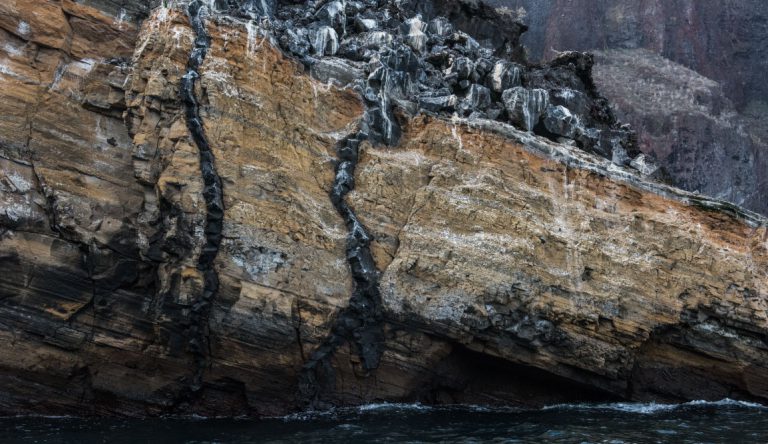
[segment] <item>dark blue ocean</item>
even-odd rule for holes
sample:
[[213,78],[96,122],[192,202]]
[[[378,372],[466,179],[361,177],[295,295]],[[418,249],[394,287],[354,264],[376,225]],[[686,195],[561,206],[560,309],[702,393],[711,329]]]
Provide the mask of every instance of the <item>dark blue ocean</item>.
[[725,400],[717,402],[694,402],[678,405],[652,404],[601,404],[557,405],[538,410],[487,408],[474,406],[430,407],[419,405],[382,404],[320,413],[307,413],[261,420],[177,419],[128,420],[124,419],[90,419],[33,417],[0,419],[0,443],[132,443],[366,443],[420,443],[424,442],[467,443],[735,443],[768,443],[768,408],[755,404]]

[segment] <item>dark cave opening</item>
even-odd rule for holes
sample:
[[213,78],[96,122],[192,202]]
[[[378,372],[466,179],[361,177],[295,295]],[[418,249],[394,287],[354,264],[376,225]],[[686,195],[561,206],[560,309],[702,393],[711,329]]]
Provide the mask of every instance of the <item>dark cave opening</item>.
[[537,408],[548,405],[563,403],[614,402],[623,399],[616,395],[555,374],[543,369],[511,362],[505,359],[474,351],[462,345],[457,344],[446,358],[437,365],[432,376],[415,395],[416,401],[431,404],[472,404],[496,406],[503,405]]

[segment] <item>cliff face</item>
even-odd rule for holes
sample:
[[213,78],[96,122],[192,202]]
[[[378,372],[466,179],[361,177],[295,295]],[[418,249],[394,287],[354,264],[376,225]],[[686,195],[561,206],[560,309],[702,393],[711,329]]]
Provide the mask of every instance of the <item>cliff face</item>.
[[597,53],[596,81],[615,105],[619,116],[632,124],[637,131],[639,149],[652,155],[665,169],[667,180],[682,188],[729,201],[765,214],[768,210],[768,146],[763,123],[741,115],[735,110],[719,84],[677,64],[644,50],[617,50]]
[[768,88],[761,75],[768,67],[768,14],[763,2],[756,0],[721,1],[708,0],[638,1],[570,0],[489,0],[492,4],[524,15],[530,29],[522,38],[533,60],[551,59],[561,50],[591,51],[596,53],[595,82],[614,106],[618,116],[638,130],[641,151],[653,155],[666,170],[669,181],[678,187],[727,200],[768,215],[768,132],[763,118],[768,100]]
[[768,89],[760,74],[767,68],[768,44],[768,12],[760,0],[671,0],[614,1],[602,0],[490,0],[489,3],[515,10],[523,8],[530,28],[523,39],[533,60],[552,58],[556,51],[571,50],[645,49],[682,65],[720,83],[739,109],[743,109],[750,101],[768,99]]
[[[176,7],[154,9],[139,28],[95,8],[65,0],[29,4],[19,1],[0,6],[2,35],[0,158],[0,270],[0,409],[2,413],[274,415],[305,408],[382,401],[456,402],[529,405],[601,399],[666,400],[737,398],[768,399],[768,311],[768,233],[765,219],[730,205],[667,187],[612,161],[482,116],[448,118],[439,113],[408,113],[392,107],[399,135],[392,146],[361,135],[367,123],[376,131],[375,107],[358,91],[311,78],[304,65],[284,55],[265,28],[245,20]],[[309,69],[318,77],[344,60],[319,56]]]

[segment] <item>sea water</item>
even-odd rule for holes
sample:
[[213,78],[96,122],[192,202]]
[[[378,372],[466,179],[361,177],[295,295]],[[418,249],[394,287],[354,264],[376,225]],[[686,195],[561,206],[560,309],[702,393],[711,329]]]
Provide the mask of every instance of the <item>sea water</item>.
[[473,406],[430,407],[417,404],[377,404],[354,408],[296,414],[279,418],[255,419],[238,419],[172,418],[141,420],[121,419],[84,419],[61,417],[21,417],[0,419],[0,443],[345,443],[419,443],[423,442],[498,443],[768,443],[768,408],[757,404],[725,400],[717,402],[693,402],[679,405],[618,403],[614,404],[579,404],[557,405],[535,410]]

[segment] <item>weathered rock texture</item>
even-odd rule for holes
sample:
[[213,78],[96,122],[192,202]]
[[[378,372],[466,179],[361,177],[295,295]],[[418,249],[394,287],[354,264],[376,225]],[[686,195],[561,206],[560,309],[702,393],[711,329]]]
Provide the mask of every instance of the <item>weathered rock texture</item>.
[[[358,208],[365,208],[369,225],[382,228],[373,234],[382,240],[379,258],[385,269],[381,290],[392,318],[447,337],[477,352],[536,367],[621,397],[637,399],[690,399],[701,388],[709,397],[751,392],[765,380],[763,331],[752,341],[746,319],[765,318],[766,251],[765,228],[755,229],[722,214],[657,195],[664,189],[641,190],[629,180],[612,180],[609,169],[592,159],[558,162],[543,154],[552,149],[488,127],[454,126],[440,121],[414,120],[407,141],[395,151],[370,150],[361,169]],[[753,345],[744,348],[731,341],[739,336]],[[733,378],[716,378],[727,373]]]
[[666,170],[668,181],[682,188],[725,199],[764,214],[768,214],[768,130],[764,117],[768,102],[768,85],[763,78],[768,66],[768,10],[762,0],[488,0],[494,5],[505,8],[513,15],[523,14],[531,29],[522,37],[532,60],[547,60],[566,50],[597,52],[595,81],[599,88],[614,105],[619,118],[632,124],[639,134],[641,150],[654,156]]
[[[199,259],[211,234],[205,228],[210,212],[197,143],[191,136],[180,88],[197,35],[184,8],[156,8],[139,28],[85,5],[50,0],[32,5],[20,1],[0,4],[0,96],[0,234],[0,412],[145,415],[175,413],[275,415],[304,408],[381,401],[459,402],[528,405],[601,399],[670,400],[731,398],[768,400],[768,233],[765,219],[734,206],[658,184],[610,161],[490,120],[418,116],[400,121],[402,134],[396,147],[362,141],[357,152],[354,190],[341,196],[375,240],[371,244],[381,304],[377,327],[378,362],[373,367],[355,343],[358,317],[343,316],[358,285],[348,261],[350,230],[331,198],[346,144],[359,132],[366,108],[358,93],[313,80],[299,63],[285,56],[255,24],[222,16],[203,20],[210,42],[193,91],[224,194],[223,238],[212,266],[220,283],[205,316],[195,315],[206,286]],[[339,325],[354,333],[340,341],[312,379],[311,400],[302,389],[308,364]]]

